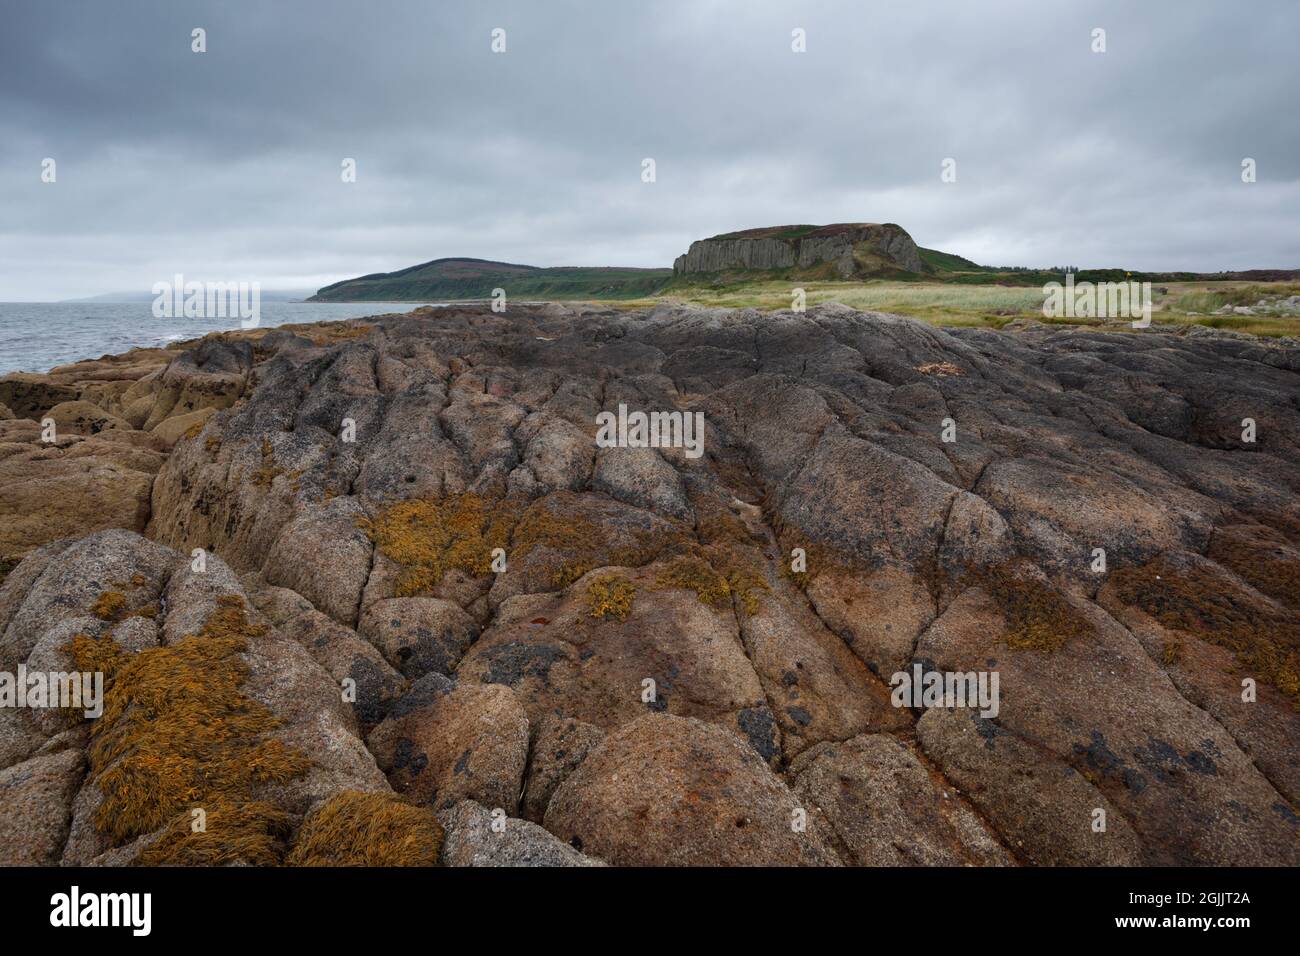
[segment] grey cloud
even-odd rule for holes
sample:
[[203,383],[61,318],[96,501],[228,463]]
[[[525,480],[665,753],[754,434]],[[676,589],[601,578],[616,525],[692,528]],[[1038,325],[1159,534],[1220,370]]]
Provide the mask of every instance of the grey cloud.
[[[1292,102],[1300,76],[1294,50],[1300,7],[1284,0],[1239,4],[1181,0],[1055,4],[1014,0],[983,2],[535,2],[141,2],[9,3],[0,36],[0,299],[56,298],[143,287],[176,271],[302,287],[449,254],[541,264],[667,265],[694,238],[747,225],[864,220],[901,222],[920,243],[996,264],[1187,268],[1300,267],[1300,142]],[[47,155],[59,162],[58,184],[39,183],[39,163]],[[1259,163],[1259,183],[1242,185],[1239,162],[1248,155]],[[209,53],[190,53],[190,29],[207,28]],[[510,52],[490,54],[489,32],[505,27]],[[938,180],[943,157],[958,160],[958,184]],[[338,181],[343,157],[358,160],[358,183]],[[790,30],[807,29],[808,53],[790,53]],[[1108,53],[1089,52],[1092,28],[1107,29]],[[640,183],[640,161],[656,159],[658,182]]]

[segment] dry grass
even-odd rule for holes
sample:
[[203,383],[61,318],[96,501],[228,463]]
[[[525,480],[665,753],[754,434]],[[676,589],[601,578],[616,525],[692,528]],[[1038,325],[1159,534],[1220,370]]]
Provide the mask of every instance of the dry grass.
[[[711,307],[790,310],[795,286],[805,290],[807,307],[832,302],[858,309],[906,315],[941,326],[999,328],[1017,317],[1053,324],[1104,326],[1100,319],[1047,319],[1043,314],[1044,297],[1041,285],[1022,286],[980,285],[933,281],[903,281],[884,279],[857,281],[783,279],[697,285],[673,289],[670,295],[657,298],[600,302],[603,306],[622,309],[652,308],[661,302]],[[1153,284],[1154,320],[1161,323],[1193,324],[1272,337],[1300,335],[1300,315],[1218,316],[1208,314],[1223,305],[1250,305],[1266,296],[1288,296],[1300,290],[1295,283],[1190,282]],[[1128,332],[1127,323],[1104,325],[1109,331]]]
[[857,309],[903,314],[947,325],[999,325],[1018,315],[1041,318],[1044,298],[1041,288],[988,285],[962,285],[938,282],[905,282],[886,280],[870,280],[862,282],[785,280],[781,281],[758,281],[717,288],[704,285],[683,290],[674,290],[668,301],[713,307],[787,310],[792,307],[793,287],[804,288],[807,307],[833,302]]

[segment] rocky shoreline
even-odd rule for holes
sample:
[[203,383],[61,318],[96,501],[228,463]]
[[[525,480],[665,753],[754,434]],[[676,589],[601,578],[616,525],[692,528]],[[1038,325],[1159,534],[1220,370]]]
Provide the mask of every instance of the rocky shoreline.
[[[1300,345],[1191,326],[1130,334],[1018,322],[1006,330],[936,328],[910,319],[826,305],[802,314],[674,308],[621,311],[547,304],[494,312],[480,304],[241,333],[0,379],[0,672],[104,672],[108,687],[103,715],[0,706],[0,864],[745,865],[1297,865],[1300,854]],[[703,457],[676,448],[596,447],[597,414],[620,407],[704,413]],[[1001,698],[996,717],[958,706],[896,706],[890,678],[919,664],[922,673],[998,673]]]

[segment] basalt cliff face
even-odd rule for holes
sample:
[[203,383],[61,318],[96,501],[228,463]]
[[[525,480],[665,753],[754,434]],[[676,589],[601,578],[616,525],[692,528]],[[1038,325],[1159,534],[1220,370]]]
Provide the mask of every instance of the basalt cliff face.
[[[101,671],[108,681],[104,714],[0,706],[0,863],[157,863],[1019,865],[1300,863],[1300,345],[1194,327],[1129,334],[1025,324],[1012,331],[934,328],[910,319],[825,306],[802,314],[694,310],[604,311],[556,306],[446,309],[208,338],[204,343],[0,380],[0,499],[8,572],[0,591],[0,672]],[[704,413],[705,450],[596,446],[597,414],[619,408]],[[890,678],[915,672],[998,676],[995,714],[950,698],[897,699]],[[191,832],[193,809],[206,810],[207,832]]]
[[674,261],[674,275],[682,276],[700,273],[796,269],[805,270],[827,263],[833,265],[836,275],[845,279],[891,271],[922,272],[923,266],[917,247],[908,233],[896,224],[862,224],[820,226],[784,226],[738,232],[693,242],[687,252]]

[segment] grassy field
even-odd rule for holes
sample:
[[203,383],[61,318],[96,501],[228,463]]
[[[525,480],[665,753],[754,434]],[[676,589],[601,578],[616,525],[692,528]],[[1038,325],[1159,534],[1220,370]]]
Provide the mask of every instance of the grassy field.
[[[808,307],[833,301],[858,309],[902,314],[944,326],[978,326],[999,328],[1018,318],[1063,324],[1104,326],[1121,330],[1130,326],[1110,320],[1075,318],[1047,319],[1043,314],[1044,294],[1041,287],[953,284],[949,282],[876,280],[863,282],[821,281],[802,282]],[[1275,337],[1300,334],[1300,315],[1277,310],[1275,314],[1241,315],[1213,315],[1214,311],[1225,306],[1253,306],[1262,299],[1279,299],[1300,293],[1300,284],[1233,282],[1152,283],[1153,321],[1160,323],[1196,324]],[[676,286],[663,296],[608,302],[622,308],[643,308],[665,301],[714,307],[778,310],[791,308],[793,287],[790,281],[775,280],[724,285]]]

